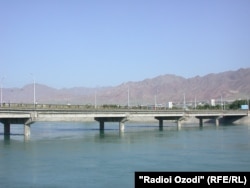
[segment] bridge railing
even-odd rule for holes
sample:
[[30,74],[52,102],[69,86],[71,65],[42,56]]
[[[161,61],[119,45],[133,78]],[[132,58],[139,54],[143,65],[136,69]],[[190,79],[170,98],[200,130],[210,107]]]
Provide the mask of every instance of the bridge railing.
[[41,111],[63,111],[67,112],[72,111],[72,112],[76,111],[91,112],[99,112],[97,111],[108,112],[110,111],[115,112],[121,112],[142,113],[167,113],[169,114],[176,113],[195,114],[202,114],[200,113],[207,114],[231,114],[229,113],[238,114],[248,114],[248,110],[211,110],[207,109],[207,110],[202,109],[192,110],[177,109],[155,108],[148,108],[144,106],[132,107],[128,108],[127,106],[111,105],[100,105],[95,108],[95,106],[89,104],[81,105],[77,105],[55,104],[39,104],[33,105],[35,104],[13,103],[5,103],[7,104],[3,104],[0,108],[1,111],[7,110],[8,111],[14,110],[18,111],[18,110],[22,111],[23,110],[32,111],[36,110]]
[[[36,104],[36,105],[29,103],[30,104],[22,103],[4,103],[0,109],[21,109],[25,110],[30,109],[30,110],[34,109],[41,110],[53,110],[51,109],[58,110],[104,110],[114,110],[118,111],[123,110],[129,111],[138,110],[158,111],[167,110],[171,111],[175,111],[177,109],[167,109],[164,107],[155,107],[157,108],[150,106],[126,106],[111,104],[106,104],[95,106],[91,104],[83,104],[79,105],[71,104]],[[177,111],[184,111],[181,109]]]

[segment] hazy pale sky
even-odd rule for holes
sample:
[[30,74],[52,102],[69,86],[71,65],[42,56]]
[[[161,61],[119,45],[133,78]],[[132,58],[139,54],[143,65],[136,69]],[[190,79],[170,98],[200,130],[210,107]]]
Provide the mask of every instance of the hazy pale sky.
[[32,82],[31,72],[35,77],[36,82],[59,88],[79,86],[93,87],[104,86],[113,86],[129,81],[137,81],[165,74],[174,74],[188,78],[198,75],[203,76],[211,72],[215,73],[242,68],[250,67],[250,0],[244,0],[21,0],[0,0],[0,78],[4,77],[4,87],[21,87]]

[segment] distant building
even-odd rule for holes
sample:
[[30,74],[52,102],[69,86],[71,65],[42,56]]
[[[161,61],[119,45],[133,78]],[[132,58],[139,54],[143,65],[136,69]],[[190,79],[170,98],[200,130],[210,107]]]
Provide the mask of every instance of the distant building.
[[168,102],[167,104],[167,108],[170,109],[174,108],[173,107],[173,102]]
[[215,99],[211,99],[211,106],[215,106]]

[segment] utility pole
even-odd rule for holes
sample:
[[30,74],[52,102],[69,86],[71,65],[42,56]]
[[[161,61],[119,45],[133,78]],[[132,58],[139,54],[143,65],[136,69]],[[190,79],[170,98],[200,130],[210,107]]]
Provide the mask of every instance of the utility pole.
[[1,80],[1,105],[0,105],[2,108],[3,104],[3,90],[2,92],[3,88],[3,83],[4,77],[2,77]]
[[96,97],[96,89],[95,91],[95,110],[97,108],[97,104]]
[[183,107],[184,111],[186,107],[186,103],[185,94],[184,92],[184,96]]
[[195,111],[197,106],[196,101],[196,94],[195,96]]
[[31,73],[32,78],[33,76],[33,99],[34,109],[36,106],[36,87],[35,78],[33,74]]
[[130,92],[129,87],[128,85],[127,96],[127,104],[129,110],[130,102]]
[[224,108],[223,104],[222,95],[220,97],[221,106],[221,110],[225,109]]
[[157,107],[157,102],[156,95],[154,96],[155,104],[155,111]]
[[156,111],[158,106],[157,103],[157,99],[158,91],[158,87],[155,94],[155,109]]

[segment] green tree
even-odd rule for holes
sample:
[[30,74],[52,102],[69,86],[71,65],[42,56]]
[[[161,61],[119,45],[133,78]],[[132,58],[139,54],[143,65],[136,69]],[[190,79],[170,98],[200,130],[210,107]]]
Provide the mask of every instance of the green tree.
[[241,105],[245,105],[248,104],[249,106],[249,101],[245,100],[236,100],[229,105],[229,109],[240,109],[241,107]]

